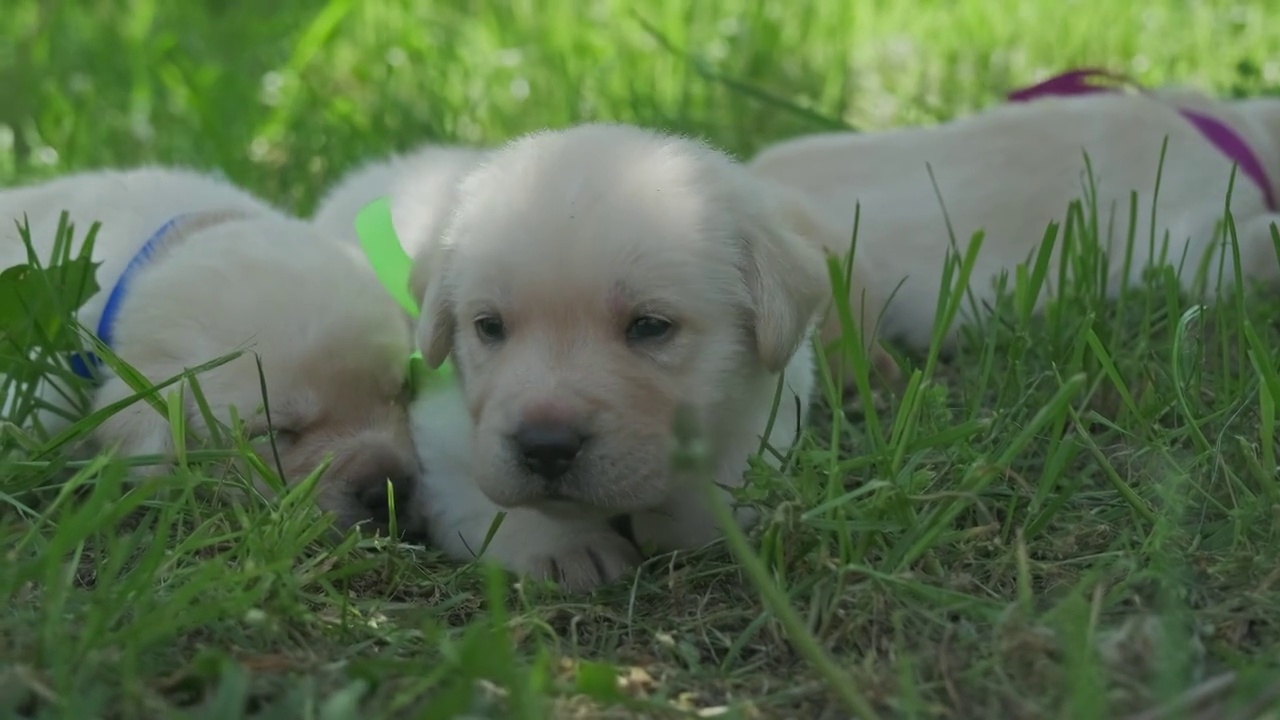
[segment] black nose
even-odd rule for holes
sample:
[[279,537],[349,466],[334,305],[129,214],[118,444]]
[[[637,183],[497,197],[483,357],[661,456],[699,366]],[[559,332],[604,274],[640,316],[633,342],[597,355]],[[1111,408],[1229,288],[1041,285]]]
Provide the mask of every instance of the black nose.
[[385,525],[390,522],[389,491],[393,500],[397,517],[403,517],[408,512],[415,483],[414,478],[406,475],[396,475],[380,474],[369,478],[363,482],[362,489],[358,491],[357,498],[361,505],[368,510],[372,519]]
[[585,436],[569,425],[556,423],[540,423],[522,425],[513,438],[523,464],[530,472],[552,482],[564,475],[569,469],[585,441]]

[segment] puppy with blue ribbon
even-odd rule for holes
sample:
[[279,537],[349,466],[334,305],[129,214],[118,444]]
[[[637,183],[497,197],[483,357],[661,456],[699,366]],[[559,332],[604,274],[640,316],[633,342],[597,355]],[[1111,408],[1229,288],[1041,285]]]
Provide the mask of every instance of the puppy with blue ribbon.
[[[139,474],[174,473],[181,447],[194,446],[222,433],[207,424],[191,385],[197,384],[217,425],[244,429],[256,456],[241,464],[264,492],[271,492],[270,474],[294,484],[320,471],[316,502],[344,528],[362,524],[371,531],[412,530],[417,521],[408,515],[420,473],[409,432],[406,405],[411,393],[406,359],[411,351],[411,318],[389,297],[359,251],[311,224],[292,217],[223,180],[187,169],[145,167],[81,173],[42,183],[0,191],[0,246],[4,268],[24,264],[29,258],[16,226],[26,220],[38,258],[49,258],[61,214],[66,210],[79,238],[92,223],[100,223],[93,248],[100,290],[79,309],[77,320],[109,353],[84,353],[67,358],[69,366],[89,386],[90,408],[73,408],[58,380],[49,377],[37,387],[47,431],[60,433],[85,412],[111,410],[89,437],[94,450],[124,457],[149,456]],[[230,360],[145,397],[149,389],[228,355]],[[166,415],[157,406],[171,391],[181,393]],[[126,365],[146,380],[131,382]]]

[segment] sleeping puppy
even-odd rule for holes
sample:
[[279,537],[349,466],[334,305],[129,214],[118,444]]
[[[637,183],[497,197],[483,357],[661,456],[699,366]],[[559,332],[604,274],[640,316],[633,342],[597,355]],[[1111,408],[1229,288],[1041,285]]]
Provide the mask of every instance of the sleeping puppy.
[[[412,348],[412,325],[353,249],[226,183],[198,173],[178,169],[146,168],[91,172],[0,192],[0,237],[4,268],[28,261],[14,222],[29,219],[34,247],[42,263],[49,258],[60,214],[65,210],[76,225],[77,245],[95,220],[102,222],[93,248],[100,291],[86,301],[77,318],[84,327],[96,332],[114,288],[121,290],[106,331],[112,350],[154,384],[238,349],[246,354],[197,377],[216,417],[227,424],[234,406],[270,467],[276,465],[266,437],[268,427],[255,353],[261,357],[276,446],[286,478],[296,481],[308,475],[331,453],[334,459],[319,483],[318,502],[344,527],[360,523],[385,530],[388,522],[387,480],[395,487],[396,508],[407,509],[419,475],[405,408],[406,360]],[[93,444],[126,456],[171,454],[173,447],[169,422],[144,401],[137,401],[96,428]],[[135,391],[104,367],[91,396],[94,411],[130,397]],[[207,429],[189,390],[184,409],[186,424],[197,434]],[[66,408],[55,382],[49,379],[37,390],[48,403]],[[66,428],[68,421],[46,411],[42,418],[53,433]],[[122,284],[121,277],[134,259],[141,260]]]
[[419,244],[439,234],[453,206],[458,181],[487,154],[485,150],[462,146],[426,145],[408,153],[365,164],[345,176],[325,194],[313,215],[313,221],[355,242],[354,223],[360,211],[371,202],[383,196],[389,197],[393,222],[408,254],[415,255]]
[[[1124,282],[1138,282],[1144,266],[1165,261],[1182,268],[1181,281],[1189,286],[1222,218],[1232,160],[1177,108],[1202,112],[1226,124],[1251,147],[1270,183],[1280,182],[1280,100],[1218,102],[1190,90],[1170,89],[1150,95],[1104,93],[1040,99],[1005,105],[977,115],[937,126],[865,134],[831,133],[792,139],[767,148],[748,164],[755,175],[794,187],[823,209],[829,222],[853,229],[856,204],[861,204],[856,259],[865,276],[876,278],[870,321],[884,311],[878,330],[885,337],[922,349],[930,343],[949,238],[940,195],[962,254],[975,230],[986,233],[970,285],[980,308],[995,301],[994,279],[1033,257],[1051,220],[1064,225],[1069,203],[1087,194],[1084,155],[1087,151],[1096,186],[1101,242],[1112,225],[1108,292],[1115,293]],[[1270,224],[1280,219],[1260,185],[1241,171],[1235,181],[1232,203],[1245,273],[1251,278],[1276,282],[1280,269],[1270,238]],[[1136,240],[1130,276],[1122,277],[1132,190],[1137,192]],[[968,301],[945,341],[953,349],[960,324],[974,320]],[[1152,258],[1148,242],[1154,203],[1158,255]],[[1164,137],[1169,143],[1160,179],[1158,202],[1153,202]],[[1214,251],[1207,278],[1218,278],[1218,255]],[[1168,233],[1167,260],[1162,260],[1162,238]],[[1229,251],[1224,274],[1234,276]],[[839,333],[828,323],[826,336]],[[1053,256],[1056,281],[1057,252]]]
[[[617,578],[642,559],[636,546],[610,527],[610,519],[626,516],[637,544],[661,550],[698,547],[719,535],[700,488],[678,482],[671,469],[674,415],[683,403],[695,410],[714,461],[716,483],[742,487],[748,462],[765,441],[781,454],[791,448],[806,418],[815,374],[810,338],[815,313],[831,292],[821,247],[835,230],[822,224],[799,196],[746,173],[738,163],[698,142],[623,125],[589,124],[565,130],[534,133],[494,151],[460,182],[453,214],[441,234],[420,244],[411,282],[423,305],[417,341],[431,368],[451,358],[457,381],[420,395],[410,411],[425,478],[421,501],[434,542],[457,559],[470,559],[480,551],[497,512],[507,512],[485,555],[505,567],[582,592]],[[765,437],[781,380],[781,394],[771,432]]]

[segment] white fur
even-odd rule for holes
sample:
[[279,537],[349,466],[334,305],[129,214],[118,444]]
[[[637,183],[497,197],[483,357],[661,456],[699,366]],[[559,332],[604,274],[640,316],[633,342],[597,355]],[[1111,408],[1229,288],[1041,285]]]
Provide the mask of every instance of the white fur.
[[[938,194],[944,203],[962,253],[976,230],[986,233],[970,286],[980,304],[994,300],[993,281],[1005,270],[1012,281],[1015,266],[1033,256],[1050,220],[1064,225],[1069,201],[1086,197],[1085,152],[1089,157],[1096,186],[1102,242],[1115,211],[1109,292],[1119,289],[1132,190],[1138,193],[1137,227],[1131,283],[1148,263],[1148,240],[1162,141],[1169,139],[1156,208],[1156,245],[1168,231],[1170,263],[1180,264],[1184,247],[1189,251],[1181,279],[1189,284],[1222,216],[1232,163],[1167,102],[1208,112],[1239,131],[1260,158],[1274,188],[1280,193],[1280,101],[1217,102],[1195,92],[1171,88],[1160,94],[1165,102],[1144,96],[1104,94],[1013,103],[942,125],[865,134],[829,133],[789,140],[765,149],[748,164],[754,173],[798,189],[823,208],[830,221],[852,231],[857,204],[861,206],[856,260],[866,278],[874,278],[870,318],[886,307],[880,333],[918,347],[927,347],[931,334],[949,238]],[[1251,277],[1275,282],[1280,273],[1268,229],[1280,216],[1266,209],[1260,189],[1241,171],[1236,178],[1231,204],[1241,243],[1243,269]],[[1217,263],[1210,265],[1208,278],[1217,278]],[[966,300],[962,320],[973,320]],[[952,326],[948,344],[955,342],[957,324]],[[930,166],[937,181],[937,193],[929,176]]]
[[[78,322],[95,332],[108,296],[129,261],[161,226],[179,214],[235,213],[182,233],[129,282],[114,327],[113,350],[154,384],[238,349],[247,354],[198,377],[217,419],[229,424],[232,405],[254,434],[267,430],[255,353],[261,355],[282,464],[289,480],[310,474],[328,453],[335,460],[320,482],[319,503],[346,525],[371,519],[368,497],[386,494],[386,480],[393,479],[401,493],[413,490],[418,472],[401,397],[411,339],[408,322],[354,249],[223,181],[193,171],[158,168],[88,172],[0,193],[0,241],[4,268],[28,261],[13,221],[27,217],[38,259],[48,262],[60,214],[66,210],[75,226],[76,250],[95,221],[102,223],[93,248],[100,290],[79,311]],[[168,420],[141,401],[111,416],[92,437],[99,447],[126,455],[169,455],[174,449]],[[91,410],[99,410],[134,393],[122,379],[109,374],[93,392]],[[186,422],[197,434],[206,428],[189,390],[184,408]],[[53,382],[44,382],[37,391],[46,401],[57,404],[60,393]],[[67,421],[50,412],[41,415],[53,433],[66,428]]]
[[410,257],[417,253],[419,245],[440,232],[451,211],[457,183],[466,172],[485,156],[485,151],[477,148],[427,145],[404,155],[395,155],[363,165],[345,176],[324,195],[313,216],[314,221],[355,242],[354,222],[358,214],[367,204],[383,196],[389,197],[393,224]]
[[[568,589],[585,590],[616,578],[640,560],[638,550],[606,524],[610,516],[630,514],[637,542],[663,550],[697,547],[719,536],[701,490],[674,476],[670,464],[674,407],[686,402],[697,412],[720,484],[738,488],[769,421],[780,373],[786,381],[768,444],[780,453],[787,453],[805,421],[815,382],[810,336],[814,317],[828,291],[818,238],[802,236],[816,227],[799,219],[808,209],[791,193],[753,178],[727,157],[699,143],[626,126],[588,125],[563,131],[535,133],[489,153],[448,195],[437,185],[394,181],[393,203],[434,216],[441,203],[453,205],[445,229],[433,234],[424,223],[402,243],[417,250],[413,283],[424,305],[418,341],[430,365],[451,357],[459,381],[421,394],[409,411],[426,481],[421,500],[433,540],[454,559],[473,559],[500,509],[508,514],[484,556],[515,572],[559,580]],[[593,434],[555,498],[511,457],[507,437],[522,421],[542,413],[575,420]],[[650,311],[677,319],[677,332],[655,343],[625,340],[622,332],[632,314]],[[498,347],[478,342],[471,322],[479,304],[504,313],[511,335]]]

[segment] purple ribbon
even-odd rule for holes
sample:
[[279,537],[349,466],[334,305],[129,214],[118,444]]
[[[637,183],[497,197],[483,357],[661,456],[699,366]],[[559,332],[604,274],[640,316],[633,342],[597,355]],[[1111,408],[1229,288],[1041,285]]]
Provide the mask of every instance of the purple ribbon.
[[[1211,143],[1221,152],[1235,163],[1237,167],[1259,187],[1270,210],[1275,211],[1277,207],[1272,187],[1261,162],[1245,140],[1225,123],[1204,113],[1182,108],[1174,108],[1185,118]],[[1043,97],[1062,96],[1074,96],[1117,91],[1117,87],[1092,84],[1089,80],[1100,79],[1123,85],[1129,85],[1146,94],[1145,89],[1132,78],[1102,69],[1084,68],[1063,73],[1035,85],[1012,92],[1007,96],[1010,101],[1021,102]]]

